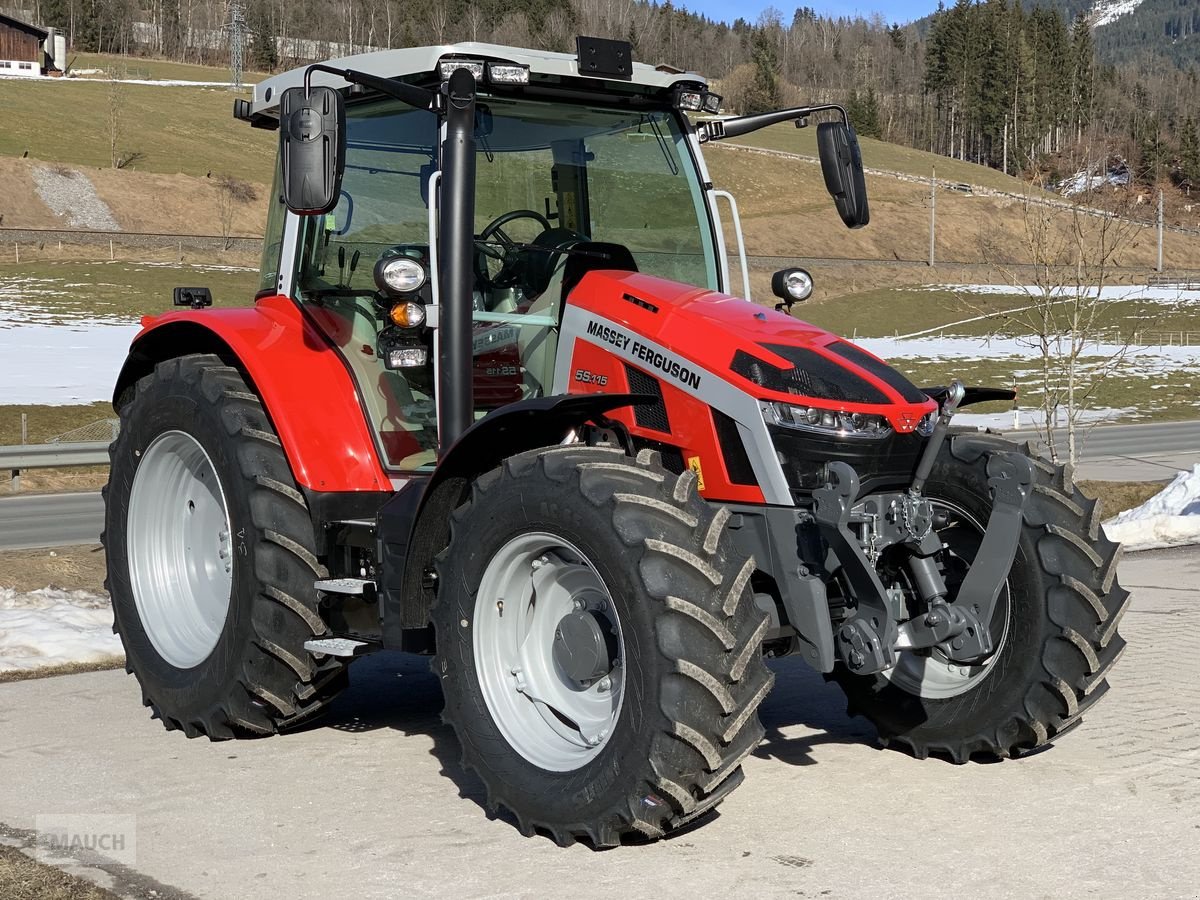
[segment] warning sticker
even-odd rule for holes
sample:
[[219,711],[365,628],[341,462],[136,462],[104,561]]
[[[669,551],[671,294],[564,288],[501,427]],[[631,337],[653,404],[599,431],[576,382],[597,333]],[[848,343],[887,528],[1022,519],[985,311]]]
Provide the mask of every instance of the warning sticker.
[[700,457],[698,456],[687,457],[687,463],[690,470],[696,475],[697,481],[697,489],[702,492],[705,490],[705,484]]

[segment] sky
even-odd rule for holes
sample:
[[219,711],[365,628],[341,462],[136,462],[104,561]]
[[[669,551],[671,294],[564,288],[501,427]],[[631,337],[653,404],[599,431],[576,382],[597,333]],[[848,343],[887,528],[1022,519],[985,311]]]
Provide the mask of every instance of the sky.
[[683,0],[676,4],[697,13],[701,13],[714,20],[730,22],[739,17],[754,22],[762,10],[772,5],[784,12],[785,19],[789,18],[797,6],[810,6],[822,14],[837,16],[868,16],[878,11],[888,22],[907,23],[933,12],[937,4],[936,0],[790,0],[786,3],[776,0],[775,4],[766,0],[752,0],[748,3],[731,0]]

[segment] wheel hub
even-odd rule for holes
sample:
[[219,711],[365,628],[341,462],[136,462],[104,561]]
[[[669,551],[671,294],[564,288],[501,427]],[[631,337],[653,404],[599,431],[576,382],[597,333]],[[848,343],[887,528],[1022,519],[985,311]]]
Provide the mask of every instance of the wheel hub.
[[553,646],[553,659],[566,675],[582,687],[611,671],[616,648],[609,645],[612,634],[612,624],[595,612],[576,610],[563,617],[557,625]]

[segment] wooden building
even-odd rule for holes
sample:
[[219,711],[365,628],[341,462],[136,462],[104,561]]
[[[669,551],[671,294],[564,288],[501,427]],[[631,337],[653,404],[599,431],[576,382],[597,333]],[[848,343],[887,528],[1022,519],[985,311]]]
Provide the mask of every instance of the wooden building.
[[48,31],[2,14],[0,14],[0,76],[39,77],[46,74],[49,63],[45,47]]

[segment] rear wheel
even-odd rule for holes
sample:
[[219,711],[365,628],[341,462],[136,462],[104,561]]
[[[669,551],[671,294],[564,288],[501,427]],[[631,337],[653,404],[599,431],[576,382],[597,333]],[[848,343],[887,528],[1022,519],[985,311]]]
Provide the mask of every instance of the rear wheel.
[[454,513],[451,542],[438,561],[438,593],[433,616],[439,646],[433,669],[443,683],[446,719],[461,740],[465,765],[477,771],[487,787],[489,809],[511,809],[525,835],[544,830],[562,844],[585,837],[600,847],[632,837],[656,837],[709,811],[742,780],[741,763],[763,736],[756,709],[773,683],[759,649],[766,622],[748,591],[754,561],[738,557],[724,529],[729,513],[709,507],[695,492],[695,475],[667,473],[649,451],[634,460],[611,448],[562,447],[520,454],[474,482],[470,500]]
[[[1024,511],[1024,522],[1014,562],[990,623],[995,653],[978,665],[963,665],[944,658],[937,650],[902,651],[893,669],[874,676],[855,676],[840,665],[833,675],[848,696],[850,712],[864,715],[876,725],[883,743],[896,745],[921,758],[935,753],[963,763],[974,755],[1010,757],[1042,745],[1078,722],[1084,711],[1107,691],[1106,676],[1125,648],[1116,629],[1130,598],[1115,580],[1120,548],[1101,533],[1099,503],[1083,496],[1074,486],[1069,469],[1035,458],[1035,481]],[[985,467],[990,453],[1019,449],[1002,439],[973,434],[951,437],[943,448],[925,491],[935,508],[935,525],[945,547],[940,559],[952,600],[978,548],[992,508]]]
[[239,733],[268,734],[316,714],[345,683],[344,665],[334,657],[318,660],[304,649],[304,642],[327,631],[316,609],[314,581],[325,574],[315,555],[312,525],[303,494],[297,489],[279,440],[259,400],[238,372],[213,356],[192,355],[164,362],[140,381],[121,407],[122,430],[111,448],[110,483],[105,487],[108,579],[117,630],[126,650],[127,667],[140,681],[144,698],[169,729],[181,729],[190,737],[230,738]]

